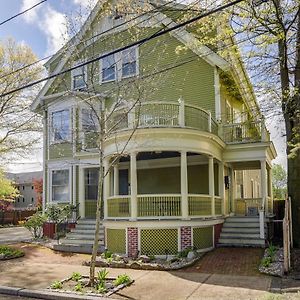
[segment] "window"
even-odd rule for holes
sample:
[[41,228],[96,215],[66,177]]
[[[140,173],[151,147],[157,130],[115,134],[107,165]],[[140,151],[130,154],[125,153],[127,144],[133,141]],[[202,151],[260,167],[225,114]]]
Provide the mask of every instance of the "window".
[[25,198],[23,198],[23,204],[25,202]]
[[93,149],[97,147],[98,135],[98,131],[99,125],[97,117],[94,111],[90,109],[82,109],[82,122],[83,142],[83,148],[86,149]]
[[56,170],[52,171],[52,201],[61,202],[69,202],[69,170]]
[[114,81],[116,78],[116,66],[115,57],[114,55],[110,55],[102,59],[102,82]]
[[137,63],[136,52],[136,48],[130,48],[132,49],[127,49],[123,51],[122,52],[122,77],[128,77],[136,75],[137,71]]
[[25,186],[22,186],[22,189],[25,190]]
[[17,198],[17,202],[20,202],[20,198]]
[[68,141],[69,139],[69,131],[70,127],[69,122],[69,110],[64,110],[60,111],[54,112],[52,114],[52,140],[53,142],[57,142]]
[[33,191],[34,187],[34,186],[31,187]]
[[96,168],[89,168],[84,170],[85,174],[84,173],[85,179],[85,199],[88,200],[97,200],[98,192],[98,186],[99,170]]
[[[85,88],[87,84],[86,85],[87,77],[86,66],[81,66],[83,67],[79,67],[73,70],[72,71],[72,89],[80,89]],[[79,64],[78,62],[77,66]]]
[[34,198],[33,199],[32,197],[31,202],[34,202]]

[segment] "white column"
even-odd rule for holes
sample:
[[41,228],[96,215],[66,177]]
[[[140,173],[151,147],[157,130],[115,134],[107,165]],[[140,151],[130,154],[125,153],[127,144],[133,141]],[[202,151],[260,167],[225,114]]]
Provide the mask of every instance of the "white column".
[[268,179],[269,191],[269,195],[271,199],[272,208],[271,206],[272,214],[273,212],[273,195],[272,180],[272,171],[271,167],[268,171],[268,176],[269,174]]
[[131,209],[131,220],[136,220],[137,218],[137,170],[136,153],[131,153],[130,156],[130,180],[131,200],[130,205]]
[[178,123],[179,121],[179,126],[184,127],[185,125],[185,107],[184,100],[183,98],[179,98],[178,103],[179,101],[179,118]]
[[188,183],[187,164],[187,152],[185,151],[181,151],[181,208],[182,218],[184,219],[188,219]]
[[84,168],[80,168],[79,171],[79,213],[81,218],[85,218],[85,196],[84,189],[85,191],[84,173]]
[[230,204],[231,212],[234,213],[236,212],[235,200],[236,198],[236,190],[235,173],[234,171],[231,167],[230,172],[230,191],[231,191],[230,195],[231,205]]
[[[76,205],[76,197],[77,199],[76,190],[76,174],[77,176],[76,171],[76,165],[73,165],[72,168],[72,203],[75,207]],[[76,212],[73,211],[72,216],[73,221],[76,221],[76,216],[77,218]]]
[[103,187],[103,191],[104,215],[104,219],[107,219],[108,215],[108,199],[110,195],[110,175],[108,171],[109,167],[109,158],[105,158],[103,161],[104,172],[104,176],[106,173],[106,175],[104,178]]
[[261,160],[261,191],[262,203],[264,203],[265,211],[266,213],[268,210],[268,202],[266,201],[267,197],[267,173],[266,164],[266,160]]
[[223,162],[219,162],[218,167],[219,188],[219,196],[221,197],[222,201],[222,213],[223,215],[226,214],[226,209],[225,211],[226,206],[225,199],[225,192],[224,175],[224,164]]
[[209,156],[208,159],[208,167],[209,185],[209,193],[211,200],[212,205],[211,208],[211,212],[212,216],[215,216],[215,197],[214,178],[214,160],[212,156]]
[[119,169],[118,165],[115,165],[114,168],[114,196],[120,195],[119,194]]
[[210,111],[207,113],[209,113],[208,118],[208,131],[211,132],[212,130],[212,116]]

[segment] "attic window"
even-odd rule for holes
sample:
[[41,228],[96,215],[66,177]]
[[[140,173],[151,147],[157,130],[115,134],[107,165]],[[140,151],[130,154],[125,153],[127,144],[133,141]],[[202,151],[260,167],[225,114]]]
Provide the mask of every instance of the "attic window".
[[[73,70],[72,71],[72,89],[76,90],[85,88],[87,85],[86,83],[87,79],[87,75],[86,66],[81,66],[83,67],[79,67]],[[77,65],[79,64],[78,62]],[[76,64],[75,65],[76,67]]]

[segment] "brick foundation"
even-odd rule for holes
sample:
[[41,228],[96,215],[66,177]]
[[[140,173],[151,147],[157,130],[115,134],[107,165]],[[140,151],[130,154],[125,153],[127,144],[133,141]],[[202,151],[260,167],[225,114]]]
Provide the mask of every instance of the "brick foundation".
[[191,247],[192,243],[191,236],[191,227],[187,226],[186,227],[182,227],[180,228],[181,236],[181,251],[190,247]]
[[134,258],[138,256],[138,228],[128,228],[127,231],[127,246],[128,256]]
[[223,223],[219,224],[214,225],[214,242],[215,248],[219,240],[222,229]]

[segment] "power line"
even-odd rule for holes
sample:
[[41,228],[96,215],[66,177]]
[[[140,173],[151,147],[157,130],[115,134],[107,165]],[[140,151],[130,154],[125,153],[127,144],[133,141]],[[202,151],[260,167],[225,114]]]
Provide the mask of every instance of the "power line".
[[126,46],[121,47],[108,53],[99,56],[91,60],[82,63],[75,66],[51,75],[31,83],[12,90],[0,95],[0,97],[4,97],[11,94],[33,86],[56,77],[67,73],[76,69],[81,68],[87,65],[109,56],[128,49],[132,47],[137,46],[144,43],[168,33],[185,26],[190,24],[203,18],[226,9],[245,0],[237,0],[221,6],[208,12],[199,15],[191,19],[176,25],[170,28],[165,29],[162,31],[155,33],[150,36],[137,41],[130,44]]
[[38,6],[47,1],[48,0],[44,0],[42,1],[41,1],[29,8],[9,18],[5,20],[0,23],[0,26],[18,17],[19,16],[24,14]]
[[[153,9],[138,15],[131,19],[130,19],[104,31],[94,35],[86,39],[81,41],[77,44],[76,45],[74,44],[69,47],[73,47],[78,46],[91,40],[95,38],[99,37],[112,31],[118,28],[136,20],[141,17],[150,13],[153,12],[157,11],[165,6],[166,6],[173,2],[173,0],[172,0],[165,3],[164,4]],[[55,56],[57,52],[56,53],[49,55],[29,64],[26,65],[11,72],[4,74],[0,76],[0,80],[6,77],[28,68],[43,61],[47,59],[49,59]],[[142,23],[146,20],[142,20],[141,22],[137,23],[138,24]],[[151,17],[151,16],[147,19],[148,21]],[[68,46],[68,50],[70,49]],[[70,40],[69,43],[71,42]]]

